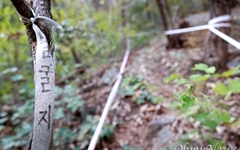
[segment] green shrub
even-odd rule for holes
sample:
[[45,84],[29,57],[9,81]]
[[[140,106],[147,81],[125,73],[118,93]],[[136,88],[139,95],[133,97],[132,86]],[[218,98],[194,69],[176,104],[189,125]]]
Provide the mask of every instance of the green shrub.
[[147,84],[144,83],[142,78],[134,76],[135,75],[129,75],[131,76],[127,76],[123,77],[123,79],[120,88],[120,93],[124,96],[129,96],[133,97],[133,101],[137,104],[140,105],[148,101],[153,102],[151,103],[156,104],[160,101],[159,100],[157,97],[153,96],[148,92],[147,88]]
[[[166,83],[174,82],[183,88],[183,90],[173,96],[177,100],[173,106],[178,109],[182,111],[181,117],[185,117],[188,119],[192,119],[196,122],[200,122],[200,129],[195,130],[194,134],[199,134],[199,138],[204,137],[204,135],[201,135],[201,129],[207,129],[213,132],[215,131],[217,126],[224,124],[231,124],[230,118],[232,117],[228,110],[227,105],[220,102],[216,95],[210,96],[211,95],[206,95],[202,93],[196,93],[194,83],[203,83],[202,86],[204,86],[207,81],[217,78],[217,79],[229,77],[236,74],[240,72],[239,67],[234,68],[220,74],[215,73],[216,69],[212,66],[210,67],[205,64],[196,64],[192,70],[200,72],[199,73],[190,75],[188,79],[184,78],[177,74],[173,74],[167,78]],[[240,91],[239,80],[231,79],[227,79],[222,83],[218,83],[210,90],[214,91],[217,95],[221,95],[225,96],[226,101],[230,97],[232,93],[239,93]],[[217,140],[211,135],[204,138],[207,141],[212,141],[209,143],[216,143]],[[227,86],[224,82],[228,81]],[[186,135],[188,138],[187,134]]]

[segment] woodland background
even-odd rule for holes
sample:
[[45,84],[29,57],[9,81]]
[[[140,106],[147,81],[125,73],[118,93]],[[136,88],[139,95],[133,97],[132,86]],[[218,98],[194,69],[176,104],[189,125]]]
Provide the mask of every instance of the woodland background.
[[[216,67],[201,63],[197,63],[203,55],[204,41],[208,30],[181,34],[184,43],[179,47],[166,50],[167,43],[157,3],[153,0],[52,0],[52,10],[53,18],[63,26],[63,30],[53,31],[53,40],[56,47],[56,71],[54,141],[54,149],[86,149],[93,134],[121,63],[122,58],[126,48],[126,38],[131,38],[131,54],[117,98],[112,107],[106,123],[101,134],[101,138],[96,149],[122,149],[126,150],[157,149],[171,149],[178,144],[190,143],[190,146],[201,147],[209,145],[222,147],[226,146],[240,148],[240,100],[239,60],[237,49],[229,45],[229,51],[233,53],[235,57],[230,56],[227,69],[219,72]],[[0,149],[27,149],[33,128],[34,90],[32,57],[25,29],[10,1],[0,1],[0,31],[0,110]],[[173,23],[176,29],[184,20],[191,26],[206,24],[209,19],[209,0],[167,0]],[[230,36],[239,41],[239,15],[240,11],[237,6],[232,12],[233,19]]]

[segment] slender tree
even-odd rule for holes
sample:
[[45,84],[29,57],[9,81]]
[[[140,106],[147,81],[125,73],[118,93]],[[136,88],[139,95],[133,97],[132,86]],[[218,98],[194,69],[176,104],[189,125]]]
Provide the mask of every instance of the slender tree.
[[[156,3],[158,7],[160,16],[164,31],[166,31],[170,28],[173,28],[172,15],[171,15],[169,6],[166,0],[156,0]],[[184,44],[183,42],[184,42],[181,37],[181,34],[177,34],[179,35],[166,35],[167,41],[167,49],[178,48],[182,48]],[[189,25],[184,22],[180,22],[179,27],[180,28],[189,27],[187,26]]]
[[[229,55],[228,50],[228,43],[216,35],[212,33],[211,34],[210,30],[206,38],[206,43],[204,49],[205,52],[203,60],[206,63],[210,65],[213,65],[222,70],[226,69],[227,68],[228,56]],[[211,0],[209,1],[210,5],[210,19],[223,15],[229,14],[230,16],[231,10],[237,4],[237,0]],[[218,30],[219,30],[227,35],[231,34],[230,33],[230,28],[218,28]]]
[[46,150],[51,149],[52,137],[53,116],[54,100],[55,68],[54,59],[55,61],[55,51],[54,46],[51,39],[51,26],[56,26],[60,29],[62,27],[52,20],[51,19],[52,16],[50,10],[51,5],[50,0],[11,0],[18,13],[20,18],[26,27],[29,43],[31,47],[34,67],[35,98],[34,125],[33,135],[29,147],[30,150]]

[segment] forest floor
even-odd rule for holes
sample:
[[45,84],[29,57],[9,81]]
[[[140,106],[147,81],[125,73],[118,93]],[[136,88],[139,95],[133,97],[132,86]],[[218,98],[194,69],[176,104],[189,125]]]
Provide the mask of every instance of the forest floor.
[[[103,139],[96,149],[106,149],[116,150],[120,149],[133,150],[139,149],[150,150],[160,150],[168,147],[170,149],[183,149],[179,144],[183,146],[190,143],[190,145],[198,147],[206,147],[210,141],[207,141],[203,138],[196,137],[193,133],[187,141],[183,140],[184,134],[200,129],[199,124],[193,120],[188,120],[182,117],[180,111],[172,109],[171,105],[174,105],[174,95],[180,91],[183,88],[174,84],[165,84],[166,78],[172,74],[177,73],[183,77],[188,78],[192,72],[191,69],[193,66],[193,60],[200,60],[203,55],[203,51],[202,46],[206,32],[197,32],[191,33],[195,38],[191,39],[189,48],[166,50],[166,42],[161,40],[161,41],[150,42],[149,45],[139,50],[133,51],[131,52],[124,76],[131,76],[140,77],[142,82],[147,86],[148,94],[158,98],[159,104],[154,104],[149,101],[144,101],[140,106],[133,101],[144,91],[137,90],[131,95],[118,94],[118,95],[113,104],[108,116],[107,122],[116,125],[113,135],[108,139]],[[232,126],[224,125],[218,126],[217,131],[199,131],[204,135],[211,134],[214,138],[225,141],[228,147],[233,147],[235,146],[240,150],[240,146],[239,119],[238,122]],[[95,113],[99,118],[100,116],[111,88],[112,84],[94,89],[84,97],[93,99],[87,102],[88,108],[96,107]],[[226,102],[220,96],[219,101],[223,101],[229,108],[231,114],[237,118],[240,118],[240,111],[239,109],[240,103],[239,99],[240,95],[237,94],[230,97],[230,99]],[[204,89],[198,89],[198,86],[196,85],[197,92],[202,92],[209,95],[214,95],[214,93],[210,90],[213,85],[213,81],[211,84],[207,84]],[[115,69],[120,68],[121,62],[114,64]],[[112,66],[107,69],[109,70],[113,70]],[[230,51],[234,50],[230,45]],[[219,81],[215,80],[216,84]]]
[[[183,76],[186,76],[192,64],[190,59],[194,56],[199,56],[198,53],[201,53],[199,49],[188,51],[191,49],[182,49],[167,51],[165,49],[165,45],[160,42],[155,42],[147,47],[131,52],[124,76],[132,76],[141,77],[143,83],[150,85],[148,90],[149,94],[159,98],[159,100],[164,101],[157,104],[146,101],[143,104],[139,105],[132,101],[138,96],[140,91],[136,92],[130,96],[125,96],[119,93],[113,104],[108,116],[108,122],[116,125],[113,137],[115,138],[108,144],[101,143],[104,144],[98,149],[102,149],[104,145],[110,149],[120,149],[125,145],[137,147],[144,147],[144,150],[151,145],[154,146],[151,142],[156,133],[161,125],[170,124],[175,123],[176,126],[178,115],[167,107],[173,100],[172,95],[178,91],[178,87],[174,85],[166,85],[165,82],[166,78],[172,74],[177,72]],[[103,110],[106,100],[111,89],[111,85],[96,88],[90,92],[83,95],[83,99],[88,99],[86,108],[92,108],[97,106],[95,114],[101,115],[101,111]],[[167,128],[164,132],[170,132],[165,135],[163,142],[158,142],[158,146],[162,147],[167,143],[177,138],[177,134]],[[115,64],[116,68],[119,67],[121,62],[119,64]],[[149,128],[149,123],[152,122],[151,128]],[[158,122],[153,123],[154,120]]]
[[[240,123],[239,119],[236,119],[231,125],[227,124],[220,124],[216,130],[209,130],[201,125],[193,119],[186,119],[181,110],[176,108],[177,102],[175,95],[182,91],[184,87],[173,83],[166,84],[165,81],[171,75],[176,73],[187,79],[190,75],[195,73],[191,69],[194,65],[192,60],[200,60],[204,54],[203,45],[207,31],[200,31],[196,32],[188,33],[182,36],[188,39],[185,44],[186,48],[166,50],[166,42],[163,37],[154,39],[148,43],[145,47],[131,52],[129,57],[120,89],[112,105],[105,124],[115,126],[113,133],[109,138],[103,138],[97,146],[95,150],[152,150],[171,149],[181,150],[186,143],[196,147],[207,147],[211,139],[223,140],[228,147],[236,147],[240,150],[240,135],[239,131]],[[96,70],[92,70],[90,77],[80,84],[78,92],[85,101],[84,108],[80,113],[81,117],[81,121],[77,120],[71,124],[76,127],[83,123],[86,118],[87,114],[99,119],[102,113],[116,76],[121,65],[121,61],[115,61],[100,67]],[[227,101],[222,97],[216,96],[211,89],[217,82],[223,82],[219,78],[215,80],[207,82],[204,86],[196,84],[195,92],[213,96],[222,103],[228,106],[230,114],[236,118],[240,117],[240,94],[233,94]],[[197,21],[202,21],[202,23],[196,23],[190,22],[191,27],[197,24],[207,24],[208,13],[199,14],[203,19],[197,19]],[[88,143],[77,142],[73,145],[81,145],[83,149],[87,147]],[[239,32],[232,32],[234,39],[240,40]],[[191,16],[188,20],[193,21],[200,16]],[[237,51],[231,46],[229,46],[230,52]],[[240,62],[240,59],[236,57],[232,62]],[[233,27],[233,31],[239,31],[239,28]],[[77,119],[79,114],[75,114]],[[239,79],[237,76],[233,79]]]
[[[113,135],[108,139],[103,139],[96,149],[109,149],[114,150],[127,149],[125,150],[133,149],[160,150],[167,147],[173,150],[175,146],[180,149],[182,148],[175,143],[184,136],[183,135],[199,128],[199,124],[192,120],[187,120],[181,117],[181,112],[170,108],[175,104],[174,95],[183,88],[178,85],[165,83],[166,78],[172,74],[177,73],[183,77],[188,78],[191,72],[193,65],[192,60],[199,60],[203,54],[203,50],[200,48],[194,48],[174,49],[167,51],[165,48],[166,46],[164,41],[151,43],[147,46],[139,50],[131,52],[124,76],[133,76],[142,78],[141,83],[145,83],[149,95],[157,97],[159,103],[154,104],[144,99],[142,104],[140,105],[133,101],[142,94],[143,90],[136,89],[132,95],[120,94],[119,93],[113,104],[108,116],[107,122],[116,126]],[[96,117],[100,117],[102,111],[104,107],[107,98],[111,89],[111,84],[94,89],[90,92],[85,94],[84,99],[88,99],[86,106],[86,108],[94,108]],[[234,145],[240,147],[240,136],[238,132],[233,129],[225,130],[228,126],[224,126],[219,127],[219,130],[211,133],[218,139],[226,141],[229,147]],[[234,111],[235,115],[240,116],[240,111],[236,108],[240,106],[239,95],[235,95],[228,103]],[[204,139],[198,138],[199,141],[193,141],[197,137],[193,137],[184,143],[182,140],[183,145],[189,143],[196,146],[206,146],[206,142]],[[203,92],[213,94],[209,89],[210,87],[206,89],[196,89],[199,92]],[[117,68],[119,68],[121,62],[113,64]],[[113,70],[111,65],[107,70]]]

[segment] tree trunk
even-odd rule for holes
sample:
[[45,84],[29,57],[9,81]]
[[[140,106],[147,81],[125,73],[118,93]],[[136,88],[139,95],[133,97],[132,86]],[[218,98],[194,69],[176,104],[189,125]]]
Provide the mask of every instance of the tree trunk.
[[[159,11],[159,13],[161,17],[161,21],[163,25],[163,29],[166,31],[168,30],[169,24],[170,24],[170,27],[173,27],[173,25],[170,20],[170,23],[168,23],[167,18],[167,17],[171,17],[172,16],[167,16],[165,12],[164,14],[164,8],[168,9],[170,9],[166,7],[168,7],[167,1],[157,0],[156,1]],[[181,34],[177,35],[166,35],[167,40],[167,44],[166,48],[168,49],[177,48],[182,48],[184,45],[184,40],[182,40]],[[167,12],[171,10],[166,10]],[[167,15],[171,15],[170,13]],[[168,19],[171,20],[171,19],[172,18]]]
[[66,62],[64,58],[61,50],[59,49],[55,52],[58,52],[60,60],[62,61],[64,67],[66,64]]
[[[16,9],[22,21],[26,27],[28,38],[31,46],[34,68],[35,97],[34,125],[34,129],[32,138],[29,147],[30,150],[46,150],[51,149],[52,143],[52,135],[54,101],[55,67],[55,49],[51,39],[51,29],[47,26],[46,22],[51,23],[49,24],[54,25],[58,24],[51,20],[52,14],[51,16],[50,7],[51,5],[50,0],[32,0],[28,1],[22,0],[10,0]],[[45,17],[45,23],[42,21],[35,18],[38,16],[42,16],[42,19]],[[32,8],[33,12],[29,9]],[[35,17],[33,14],[34,11]]]
[[159,11],[160,17],[161,15],[161,19],[163,26],[164,30],[167,31],[168,30],[168,26],[165,14],[163,8],[163,6],[161,0],[156,0]]
[[[72,48],[70,49],[73,57],[73,59],[76,64],[80,64],[81,62],[81,60],[78,55],[74,48]],[[68,42],[67,43],[72,43],[71,38],[68,38],[67,40]],[[67,45],[68,44],[66,44],[66,45]]]
[[[208,33],[207,37],[206,38],[206,44],[204,48],[204,56],[203,60],[206,64],[213,65],[220,69],[220,70],[224,70],[227,68],[228,56],[229,55],[228,50],[228,43],[213,33]],[[231,12],[231,8],[236,4],[236,1],[234,0],[228,1],[230,0],[210,0],[210,17],[211,19],[219,16],[229,14],[229,16]],[[219,30],[227,35],[231,34],[230,33],[230,28],[218,28],[218,30]]]
[[[159,13],[161,17],[161,21],[163,25],[163,28],[166,32],[168,30],[168,26],[165,14],[164,15],[163,6],[161,0],[156,0],[159,11]],[[168,42],[167,47],[168,48],[172,48],[173,46],[171,41],[170,36],[167,35],[166,37]]]
[[151,22],[153,21],[153,18],[149,9],[150,8],[149,3],[149,1],[147,0],[145,4],[145,6],[147,9],[146,13],[147,15],[148,21]]
[[162,2],[164,5],[164,6],[166,9],[168,16],[171,29],[173,29],[174,24],[173,23],[172,19],[172,15],[168,2],[166,0],[162,0]]
[[75,50],[76,49],[71,48],[71,52],[73,56],[74,60],[74,61],[76,64],[80,64],[81,62],[81,61],[78,56]]
[[125,6],[126,8],[126,4],[125,0],[124,0],[120,2],[120,12],[121,22],[121,26],[120,24],[121,28],[122,28],[126,26],[126,12],[125,8],[126,10]]

